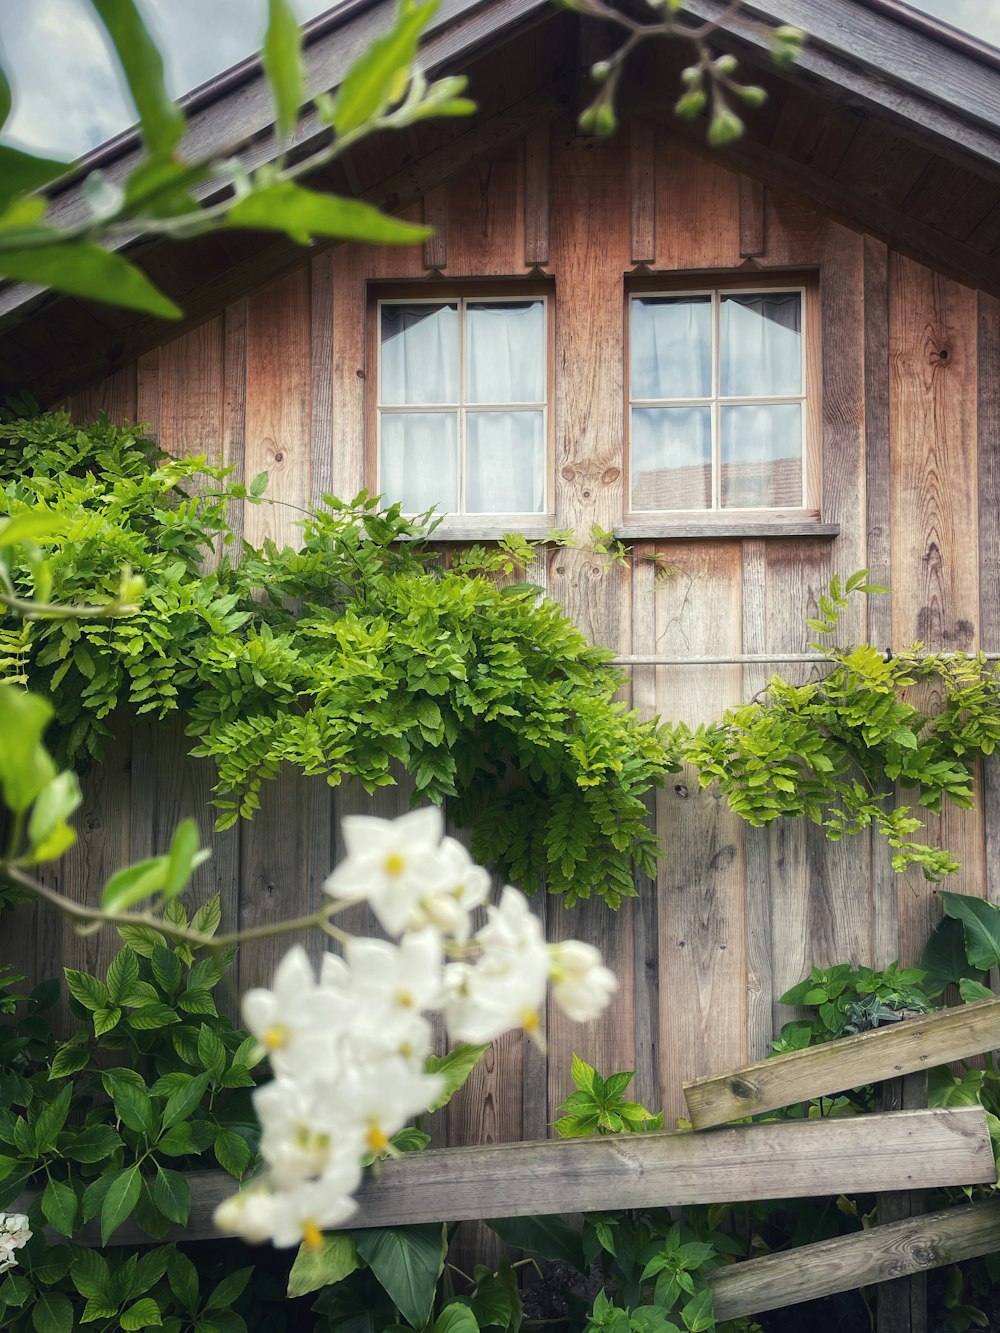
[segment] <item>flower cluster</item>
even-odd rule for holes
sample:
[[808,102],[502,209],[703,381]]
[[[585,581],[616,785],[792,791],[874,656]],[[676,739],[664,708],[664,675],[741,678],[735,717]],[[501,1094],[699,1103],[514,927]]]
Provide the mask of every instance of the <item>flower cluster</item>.
[[382,927],[399,942],[346,936],[343,954],[326,953],[317,977],[302,947],[291,948],[276,971],[272,988],[250,990],[243,999],[244,1020],[270,1056],[275,1080],[254,1092],[266,1174],[216,1209],[216,1225],[252,1241],[319,1246],[323,1229],[340,1225],[351,1215],[364,1159],[390,1151],[392,1135],[442,1096],[443,1079],[424,1070],[433,1042],[427,1012],[442,1012],[451,1038],[481,1044],[516,1026],[540,1040],[543,1008],[550,979],[556,1002],[576,1021],[588,1021],[603,1010],[617,984],[594,947],[574,941],[547,946],[538,921],[517,889],[505,888],[497,906],[486,906],[487,923],[474,934],[472,913],[486,903],[491,880],[456,840],[444,836],[438,809],[418,810],[393,821],[357,816],[342,821],[347,856],[324,883],[326,893],[345,904],[367,901]]
[[15,1251],[23,1247],[33,1234],[28,1225],[28,1218],[25,1214],[0,1212],[0,1273],[5,1272],[16,1265]]

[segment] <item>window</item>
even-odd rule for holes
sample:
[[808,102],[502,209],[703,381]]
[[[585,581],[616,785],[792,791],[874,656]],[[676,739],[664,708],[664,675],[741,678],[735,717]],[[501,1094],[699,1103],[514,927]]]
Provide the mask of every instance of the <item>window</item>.
[[816,369],[807,365],[808,287],[761,287],[757,286],[633,293],[629,302],[630,348],[630,493],[632,514],[677,511],[724,515],[739,511],[801,511],[817,502],[817,468],[810,456],[810,441],[818,434],[808,419],[820,396],[809,382]]
[[388,501],[400,501],[405,512],[418,513],[434,506],[442,513],[460,515],[526,515],[547,513],[548,360],[547,303],[544,296],[515,299],[489,296],[378,301],[378,389],[377,394],[378,488]]

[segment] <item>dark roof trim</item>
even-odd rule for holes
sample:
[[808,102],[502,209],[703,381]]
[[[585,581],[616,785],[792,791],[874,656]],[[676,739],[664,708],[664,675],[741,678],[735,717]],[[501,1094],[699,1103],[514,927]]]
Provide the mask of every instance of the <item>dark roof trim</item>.
[[1000,72],[1000,50],[985,41],[901,0],[865,0],[867,7],[931,37],[936,41],[984,63]]
[[770,58],[767,28],[788,23],[803,29],[809,37],[796,63],[784,73],[789,80],[806,83],[867,110],[906,136],[990,178],[1000,180],[1000,80],[992,66],[917,26],[860,0],[749,0],[733,13],[725,0],[685,0],[685,10],[700,19],[716,21],[758,60]]

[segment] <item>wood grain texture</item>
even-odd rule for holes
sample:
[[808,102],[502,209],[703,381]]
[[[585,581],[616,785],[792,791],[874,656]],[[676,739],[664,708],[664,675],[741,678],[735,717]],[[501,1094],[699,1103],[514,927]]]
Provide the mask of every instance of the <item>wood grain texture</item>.
[[1000,1202],[990,1201],[948,1209],[812,1244],[721,1268],[711,1275],[715,1316],[720,1320],[778,1309],[864,1286],[889,1282],[907,1273],[918,1273],[980,1255],[989,1254],[1000,1248]]
[[701,269],[733,267],[740,265],[739,194],[739,176],[690,150],[671,135],[661,131],[656,134],[656,186],[657,250],[655,268],[665,270]]
[[740,254],[745,258],[759,256],[766,252],[766,225],[764,201],[764,188],[760,180],[742,174],[739,178],[739,214]]
[[86,388],[72,395],[68,402],[69,413],[76,421],[92,421],[105,414],[116,423],[135,420],[137,415],[136,400],[136,368],[134,363],[113,372]]
[[[664,850],[659,872],[660,990],[661,1094],[666,1126],[685,1113],[679,1090],[682,1080],[747,1058],[743,826],[715,787],[700,788],[695,770],[689,767],[671,776],[656,796],[657,825]],[[659,580],[656,595],[656,646],[659,653],[682,656],[741,651],[742,548],[738,542],[660,548],[673,573]],[[664,718],[681,719],[693,726],[716,716],[740,699],[743,674],[738,666],[660,668],[657,674],[657,710]]]
[[786,1053],[747,1066],[685,1083],[684,1092],[690,1119],[696,1129],[706,1129],[744,1116],[788,1106],[797,1101],[812,1099],[981,1054],[995,1047],[1000,1019],[1000,998],[945,1009],[907,1019],[896,1025],[847,1037],[804,1050]]
[[654,263],[656,258],[656,148],[654,127],[647,121],[634,116],[629,125],[631,253],[632,263]]
[[524,140],[524,228],[525,242],[524,261],[526,266],[547,264],[549,260],[551,183],[551,126],[546,122],[528,130]]
[[525,251],[523,175],[519,168],[517,145],[513,144],[468,165],[451,179],[449,186],[447,214],[449,277],[511,275],[521,270]]
[[[897,1278],[879,1285],[877,1292],[877,1333],[927,1333],[927,1280],[925,1271],[918,1271],[909,1276]],[[880,1110],[889,1111],[927,1106],[928,1095],[927,1070],[920,1071],[881,1083],[878,1088]],[[888,1192],[879,1197],[877,1207],[879,1224],[892,1223],[919,1216],[925,1212],[923,1190]]]
[[[894,253],[889,260],[890,342],[890,458],[892,493],[893,646],[902,647],[917,639],[931,649],[972,651],[979,646],[979,557],[977,488],[977,312],[975,292]],[[946,804],[941,817],[928,816],[925,840],[949,848],[962,863],[962,870],[948,882],[952,890],[982,896],[984,889],[984,838],[982,810],[962,811]],[[934,896],[903,881],[899,893],[899,951],[905,964],[916,963],[926,940],[941,915]],[[915,702],[933,702],[933,692],[925,687],[924,698],[914,695]]]
[[830,219],[808,201],[775,188],[765,188],[765,222],[766,252],[757,258],[761,266],[818,265],[830,225]]
[[246,509],[244,537],[257,547],[267,536],[280,545],[297,541],[296,521],[302,516],[295,507],[309,504],[311,496],[310,406],[311,402],[310,277],[308,268],[302,268],[248,298],[247,309],[246,468],[248,481],[261,471],[267,471],[269,478],[265,503]]
[[332,427],[332,493],[341,498],[349,500],[361,490],[366,481],[365,436],[365,388],[368,371],[367,360],[365,280],[365,259],[360,247],[350,245],[339,247],[333,254],[334,319],[333,324],[333,380],[335,403]]
[[318,506],[324,494],[334,493],[334,330],[333,251],[328,250],[315,258],[310,265],[311,279],[310,307],[311,381],[310,436],[311,502]]
[[[997,443],[1000,438],[1000,301],[983,293],[978,293],[978,328],[977,477],[979,504],[980,585],[979,589],[981,640],[982,650],[994,652],[1000,650],[1000,454]],[[1000,759],[995,755],[982,763],[982,800],[984,835],[985,896],[993,903],[1000,903]]]
[[433,235],[424,243],[423,254],[424,267],[432,269],[444,269],[448,263],[448,208],[449,194],[447,186],[441,185],[427,191],[423,199],[423,222],[433,228]]
[[[358,1210],[344,1225],[352,1228],[583,1211],[678,1206],[687,1204],[877,1192],[919,1181],[927,1186],[984,1182],[996,1177],[985,1118],[980,1107],[908,1111],[838,1120],[775,1122],[698,1134],[689,1131],[423,1151],[386,1162],[366,1176],[357,1194]],[[168,1232],[166,1240],[216,1237],[210,1218],[218,1203],[233,1193],[235,1182],[221,1171],[195,1175],[189,1226]],[[113,1245],[136,1244],[144,1235],[130,1219],[112,1236]],[[90,1223],[82,1243],[94,1243],[98,1232]]]

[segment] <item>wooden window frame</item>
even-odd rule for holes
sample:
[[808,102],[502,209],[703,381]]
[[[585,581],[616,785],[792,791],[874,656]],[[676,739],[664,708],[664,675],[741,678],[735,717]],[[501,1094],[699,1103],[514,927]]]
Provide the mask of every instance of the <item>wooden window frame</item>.
[[[765,535],[769,529],[777,535],[808,534],[829,535],[822,521],[822,352],[820,332],[820,276],[817,271],[776,271],[687,273],[627,282],[623,315],[625,410],[625,512],[620,534],[624,536],[663,536],[716,533]],[[651,296],[711,295],[713,302],[713,391],[717,387],[717,314],[722,296],[732,293],[802,292],[803,395],[777,395],[776,401],[803,401],[803,504],[799,507],[690,509],[686,510],[632,510],[632,404],[647,402],[631,398],[631,314],[633,298]],[[713,415],[713,501],[717,490],[718,414],[723,401],[714,391],[710,399]],[[688,403],[689,399],[662,400],[663,405]]]
[[[543,508],[540,512],[508,513],[445,513],[433,533],[434,540],[490,540],[514,531],[536,539],[547,535],[554,528],[554,437],[555,287],[552,281],[497,279],[480,281],[404,283],[368,282],[366,297],[366,346],[367,378],[365,467],[371,493],[379,493],[380,471],[380,424],[383,407],[380,400],[381,355],[380,312],[382,304],[438,304],[453,302],[543,301],[544,311],[544,339],[546,359],[545,400],[540,404],[509,404],[511,410],[542,410],[544,447]],[[460,424],[466,411],[498,409],[501,405],[464,403],[464,335],[460,335],[460,374],[462,378],[460,404],[437,409],[458,412]],[[386,405],[392,413],[405,411],[409,405]],[[462,435],[459,431],[459,450],[463,448]]]

